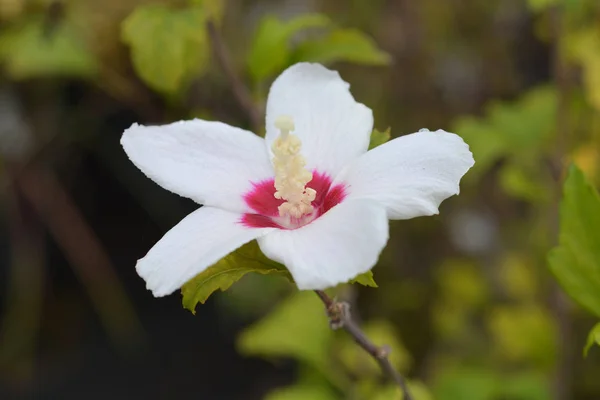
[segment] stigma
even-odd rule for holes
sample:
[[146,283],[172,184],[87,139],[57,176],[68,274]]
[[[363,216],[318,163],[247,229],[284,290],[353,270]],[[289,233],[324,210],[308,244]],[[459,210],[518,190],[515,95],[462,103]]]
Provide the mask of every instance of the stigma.
[[274,185],[276,190],[274,194],[274,198],[285,200],[278,208],[279,213],[281,217],[287,217],[300,218],[305,215],[312,213],[314,209],[311,203],[316,198],[316,190],[306,187],[313,177],[311,172],[305,168],[306,162],[301,153],[302,144],[299,138],[291,133],[295,128],[293,119],[288,116],[279,116],[275,121],[275,127],[280,130],[280,134],[272,144],[273,162],[275,173]]

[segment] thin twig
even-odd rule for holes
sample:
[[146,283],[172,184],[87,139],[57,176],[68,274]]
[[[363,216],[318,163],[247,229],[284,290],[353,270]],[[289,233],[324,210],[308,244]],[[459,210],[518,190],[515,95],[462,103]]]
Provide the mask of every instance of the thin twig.
[[384,373],[399,386],[403,393],[403,400],[413,400],[404,378],[391,364],[389,358],[390,349],[384,346],[380,347],[371,342],[362,330],[352,319],[349,304],[345,302],[339,302],[329,297],[324,291],[316,290],[316,293],[325,305],[330,321],[330,325],[332,329],[343,329],[351,335],[356,343],[375,359]]
[[[559,206],[562,195],[562,187],[564,172],[564,158],[567,151],[569,130],[568,115],[569,82],[567,69],[561,49],[561,39],[563,35],[563,11],[561,6],[557,5],[550,10],[550,15],[553,43],[553,75],[558,94],[556,114],[556,134],[554,154],[551,161],[551,172],[553,180],[554,192],[553,200],[550,209],[550,228],[551,242],[554,244],[558,242],[559,228]],[[557,283],[553,284],[551,296],[552,308],[558,325],[558,344],[557,361],[553,379],[554,387],[554,400],[565,400],[569,398],[569,390],[572,379],[572,351],[569,345],[572,341],[572,323],[568,301]]]
[[231,89],[239,104],[247,114],[253,129],[256,134],[260,134],[262,127],[262,123],[261,112],[255,104],[247,87],[236,73],[229,53],[220,33],[212,20],[208,20],[206,27],[215,56],[221,68],[228,79]]
[[32,164],[13,173],[13,179],[18,190],[31,205],[63,251],[81,281],[87,289],[103,323],[117,345],[122,345],[124,349],[129,349],[133,341],[144,340],[144,333],[140,322],[122,284],[117,275],[108,256],[96,235],[86,222],[70,196],[51,172]]

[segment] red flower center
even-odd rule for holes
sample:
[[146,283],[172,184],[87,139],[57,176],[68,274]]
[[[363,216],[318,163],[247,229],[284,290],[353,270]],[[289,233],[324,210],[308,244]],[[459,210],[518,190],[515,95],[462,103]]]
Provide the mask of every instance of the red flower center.
[[243,196],[246,203],[255,213],[244,213],[240,222],[246,226],[255,228],[272,227],[283,229],[296,229],[311,222],[325,213],[334,206],[340,203],[346,196],[345,186],[342,184],[337,184],[332,187],[332,180],[327,174],[313,171],[313,178],[307,185],[308,188],[313,188],[316,192],[316,197],[312,204],[314,210],[312,214],[305,215],[300,218],[280,217],[278,208],[285,200],[274,198],[275,188],[273,178],[258,182],[253,183],[253,189]]

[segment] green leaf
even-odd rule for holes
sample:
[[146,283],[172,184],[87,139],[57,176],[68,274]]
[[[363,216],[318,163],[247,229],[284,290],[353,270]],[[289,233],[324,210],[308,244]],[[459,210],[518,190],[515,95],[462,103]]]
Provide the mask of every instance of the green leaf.
[[576,166],[572,165],[569,170],[563,189],[563,197],[560,207],[560,228],[559,245],[552,250],[548,256],[550,268],[565,291],[581,305],[600,318],[600,199],[597,192],[586,179],[584,175]]
[[66,22],[61,22],[52,32],[46,32],[43,19],[33,19],[22,25],[14,27],[0,34],[0,56],[4,60],[7,72],[14,79],[23,79],[35,77],[56,75],[90,77],[97,71],[96,59],[86,48],[77,31]]
[[588,357],[587,356],[589,351],[594,344],[596,344],[600,347],[600,322],[593,327],[588,336],[585,348],[584,349],[584,356]]
[[267,16],[262,19],[256,32],[247,59],[247,63],[251,77],[257,82],[278,72],[284,68],[289,62],[291,52],[290,47],[290,41],[294,35],[303,30],[312,28],[325,27],[329,26],[331,22],[327,16],[320,14],[306,14],[297,17],[289,21],[284,22],[272,16]]
[[389,141],[391,136],[391,127],[388,127],[387,129],[383,131],[379,131],[376,129],[374,129],[370,137],[369,150],[374,148]]
[[307,61],[323,63],[325,64],[340,61],[345,61],[358,64],[371,65],[386,65],[391,62],[391,58],[389,54],[379,49],[373,39],[368,36],[364,33],[355,29],[336,29],[323,38],[308,40],[300,44],[294,52],[293,58],[296,62],[301,61]]
[[269,357],[292,357],[303,361],[325,374],[330,370],[330,349],[333,337],[333,333],[330,328],[324,310],[323,305],[315,294],[309,291],[299,291],[277,306],[275,310],[260,321],[248,328],[238,337],[237,346],[240,352],[247,355],[257,355]]
[[246,244],[228,255],[186,283],[182,288],[182,303],[184,307],[194,313],[198,303],[205,303],[209,296],[217,290],[225,291],[234,283],[240,279],[245,275],[252,272],[263,274],[276,274],[290,278],[289,273],[283,266],[265,257],[260,250],[255,240]]
[[353,279],[348,282],[352,284],[357,283],[366,286],[376,288],[378,287],[377,283],[374,281],[373,274],[371,270],[357,276]]
[[122,40],[130,46],[134,67],[140,76],[149,86],[158,91],[167,94],[174,94],[178,92],[195,77],[200,76],[207,70],[210,50],[206,33],[204,26],[208,13],[199,7],[184,9],[172,9],[163,5],[153,4],[139,7],[122,23],[121,32]]

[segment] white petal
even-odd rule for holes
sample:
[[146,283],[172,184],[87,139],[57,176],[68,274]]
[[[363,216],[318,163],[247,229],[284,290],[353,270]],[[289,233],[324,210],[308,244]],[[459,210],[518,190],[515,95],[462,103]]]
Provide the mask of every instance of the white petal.
[[302,152],[307,162],[308,169],[317,169],[335,176],[345,164],[367,151],[373,124],[373,116],[370,109],[354,100],[349,90],[350,85],[341,79],[338,72],[329,70],[319,64],[299,63],[287,69],[274,82],[269,93],[266,110],[266,140],[270,150],[272,142],[281,133],[275,127],[274,122],[279,116],[286,115],[293,118],[295,126],[294,133],[302,140]]
[[145,257],[139,260],[136,266],[137,273],[146,281],[146,286],[157,297],[164,296],[172,293],[192,278],[228,254],[244,244],[273,230],[275,228],[248,228],[239,223],[241,215],[216,208],[208,207],[202,207],[189,215],[169,231],[165,235],[148,253]]
[[345,282],[370,269],[376,264],[380,253],[388,240],[388,222],[384,208],[375,202],[362,200],[342,202],[311,223],[295,230],[276,230],[258,240],[261,249],[266,256],[285,265],[291,273],[299,289],[324,289]]
[[347,187],[348,199],[369,199],[378,201],[386,207],[389,219],[407,219],[419,216],[437,214],[440,203],[447,198],[459,193],[459,182],[462,177],[475,163],[468,146],[459,136],[440,130],[435,132],[423,131],[400,137],[369,151],[351,164],[335,179],[336,183],[345,183]]
[[142,126],[135,124],[124,132],[121,143],[131,161],[149,177],[164,188],[185,197],[190,198],[199,203],[245,213],[248,209],[241,195],[252,189],[251,180],[256,182],[273,176],[273,172],[263,139],[247,131],[218,122],[211,122],[200,120],[178,122],[162,126]]

